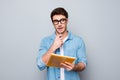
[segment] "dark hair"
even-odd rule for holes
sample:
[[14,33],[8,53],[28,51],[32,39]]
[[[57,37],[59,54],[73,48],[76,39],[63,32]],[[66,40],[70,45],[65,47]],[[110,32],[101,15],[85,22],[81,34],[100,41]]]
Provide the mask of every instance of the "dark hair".
[[66,10],[64,8],[60,7],[56,8],[51,12],[51,21],[54,15],[63,15],[67,18],[68,18],[68,14]]

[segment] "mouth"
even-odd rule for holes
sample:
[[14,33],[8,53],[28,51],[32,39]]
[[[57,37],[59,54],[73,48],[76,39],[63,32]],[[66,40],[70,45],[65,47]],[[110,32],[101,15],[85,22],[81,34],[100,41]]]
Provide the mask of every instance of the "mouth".
[[64,27],[60,27],[56,29],[59,31],[57,32],[62,32],[63,28]]

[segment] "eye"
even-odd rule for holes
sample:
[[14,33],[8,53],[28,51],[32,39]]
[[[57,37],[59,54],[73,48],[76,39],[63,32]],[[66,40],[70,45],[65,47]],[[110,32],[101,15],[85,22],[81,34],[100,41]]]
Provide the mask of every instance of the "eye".
[[53,22],[60,22],[57,20],[53,20]]
[[53,24],[57,25],[59,22],[58,20],[53,20]]
[[65,23],[66,21],[66,19],[61,19],[61,23]]
[[53,20],[53,24],[54,22],[55,24],[59,22],[58,20]]
[[66,21],[66,19],[61,19],[61,21]]

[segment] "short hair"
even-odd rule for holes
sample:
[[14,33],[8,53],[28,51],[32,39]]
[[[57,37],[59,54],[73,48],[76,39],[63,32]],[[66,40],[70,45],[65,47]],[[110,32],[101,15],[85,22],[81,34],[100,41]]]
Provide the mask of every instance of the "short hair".
[[52,20],[54,15],[62,15],[66,17],[67,19],[68,17],[68,13],[64,8],[60,7],[59,7],[57,8],[56,8],[52,11],[50,17],[51,15],[51,20]]

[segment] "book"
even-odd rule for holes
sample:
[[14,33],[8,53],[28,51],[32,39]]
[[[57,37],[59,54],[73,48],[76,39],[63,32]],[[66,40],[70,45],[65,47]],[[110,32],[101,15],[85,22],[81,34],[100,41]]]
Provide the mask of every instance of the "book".
[[58,67],[59,68],[61,63],[67,62],[72,63],[74,62],[76,58],[75,57],[65,56],[60,55],[53,53],[51,53],[51,55],[46,65],[49,66],[54,67]]

